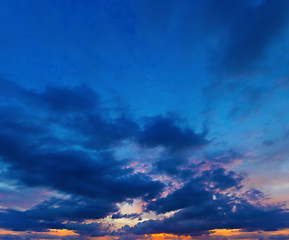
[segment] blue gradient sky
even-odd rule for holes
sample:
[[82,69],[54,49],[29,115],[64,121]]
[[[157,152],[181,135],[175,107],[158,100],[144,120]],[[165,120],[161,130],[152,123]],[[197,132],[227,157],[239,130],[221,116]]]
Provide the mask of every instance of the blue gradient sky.
[[[137,0],[95,0],[69,1],[1,0],[0,5],[0,119],[1,198],[0,229],[17,232],[20,239],[26,239],[28,232],[42,233],[54,229],[67,229],[77,234],[69,239],[100,237],[111,239],[150,239],[144,235],[162,233],[191,236],[198,235],[201,240],[213,229],[240,229],[244,231],[275,231],[289,228],[288,202],[289,198],[289,147],[289,80],[288,76],[289,24],[289,2],[285,0],[181,0]],[[10,239],[11,235],[2,233],[1,239]],[[272,218],[283,222],[270,225]],[[264,233],[263,239],[272,239]],[[241,222],[248,218],[248,225]],[[12,219],[20,218],[17,224]]]

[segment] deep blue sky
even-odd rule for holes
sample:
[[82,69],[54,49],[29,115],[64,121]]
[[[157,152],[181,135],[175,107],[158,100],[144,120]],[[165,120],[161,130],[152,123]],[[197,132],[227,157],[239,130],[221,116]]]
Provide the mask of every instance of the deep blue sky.
[[[0,229],[20,232],[20,239],[30,236],[28,231],[45,233],[50,229],[67,229],[79,234],[79,238],[105,236],[109,239],[145,239],[144,234],[166,233],[177,235],[201,235],[200,240],[213,229],[240,229],[244,231],[274,231],[289,227],[289,215],[283,210],[288,207],[289,135],[289,80],[288,76],[289,24],[289,2],[285,0],[136,0],[66,0],[1,0],[0,5],[0,151],[1,168]],[[1,234],[2,239],[9,239],[10,235]],[[263,233],[263,239],[272,239]]]

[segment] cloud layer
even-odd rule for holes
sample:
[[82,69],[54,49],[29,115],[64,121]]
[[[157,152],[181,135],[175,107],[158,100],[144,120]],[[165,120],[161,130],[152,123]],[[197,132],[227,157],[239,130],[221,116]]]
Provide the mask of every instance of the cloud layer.
[[[285,229],[289,227],[288,200],[288,112],[288,46],[289,2],[285,0],[195,0],[89,1],[4,1],[0,1],[0,48],[2,56],[0,62],[0,184],[0,239],[90,239],[94,237],[104,237],[110,239],[159,239],[162,232],[167,239],[227,239],[225,235],[218,235],[218,229],[236,230],[238,234],[231,233],[233,239],[289,239]],[[62,230],[66,236],[59,236]]]

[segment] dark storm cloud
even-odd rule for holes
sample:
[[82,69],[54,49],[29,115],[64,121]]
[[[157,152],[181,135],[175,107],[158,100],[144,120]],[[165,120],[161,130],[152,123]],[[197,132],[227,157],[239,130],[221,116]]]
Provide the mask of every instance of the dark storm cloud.
[[284,0],[270,1],[266,0],[262,1],[253,1],[249,0],[241,1],[235,1],[224,0],[220,1],[209,1],[207,6],[208,8],[206,18],[204,21],[209,32],[225,32],[221,38],[218,46],[220,50],[217,50],[215,57],[221,56],[221,60],[216,66],[216,68],[220,68],[232,74],[238,74],[250,71],[251,69],[264,54],[276,36],[281,33],[287,23],[288,9],[288,1]]

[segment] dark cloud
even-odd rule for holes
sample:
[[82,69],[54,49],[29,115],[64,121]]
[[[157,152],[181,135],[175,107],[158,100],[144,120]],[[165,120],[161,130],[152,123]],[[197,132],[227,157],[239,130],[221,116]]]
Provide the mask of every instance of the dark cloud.
[[63,229],[65,225],[60,222],[42,222],[38,220],[30,219],[25,212],[15,210],[11,210],[7,209],[9,210],[2,210],[0,214],[0,224],[1,228],[16,231],[36,231],[38,232],[45,231],[48,229]]
[[203,171],[201,179],[202,179],[204,183],[206,183],[212,187],[210,188],[223,190],[234,187],[242,187],[240,186],[242,179],[243,181],[243,176],[239,175],[232,171],[226,172],[225,168],[219,168],[212,171],[211,170]]
[[[12,230],[40,231],[50,228],[67,228],[75,230],[82,235],[99,232],[95,225],[63,225],[62,221],[74,221],[79,222],[89,219],[100,219],[118,211],[117,203],[134,198],[152,199],[162,192],[163,184],[142,173],[134,173],[133,170],[125,167],[131,160],[116,160],[113,155],[113,150],[121,141],[136,137],[138,133],[138,123],[122,116],[112,117],[101,107],[98,95],[86,86],[67,88],[47,88],[43,93],[25,89],[15,84],[3,81],[3,84],[7,86],[5,94],[1,95],[1,105],[0,150],[1,160],[8,168],[1,174],[6,174],[6,178],[16,180],[20,186],[25,185],[32,187],[45,187],[71,196],[64,198],[52,198],[39,204],[26,212],[8,210],[1,215],[0,227]],[[19,224],[12,224],[17,219],[19,220]]]
[[180,168],[188,164],[188,156],[194,152],[202,149],[211,143],[207,138],[207,132],[197,133],[189,127],[187,123],[173,116],[161,117],[163,116],[155,116],[157,117],[146,118],[145,123],[137,137],[137,141],[142,148],[150,148],[161,147],[163,150],[160,155],[153,164],[152,174],[160,174],[177,175],[182,174],[185,172],[180,170]]
[[63,113],[70,112],[82,112],[88,110],[97,110],[99,103],[99,96],[93,90],[84,85],[72,88],[61,87],[63,88],[47,87],[43,93],[39,96],[52,110]]
[[181,209],[185,208],[192,205],[199,206],[197,205],[202,204],[207,201],[207,200],[212,198],[211,193],[205,190],[203,186],[198,182],[192,180],[184,185],[182,188],[177,190],[171,194],[164,198],[160,198],[150,203],[147,208],[149,210],[155,211],[159,214],[160,213],[164,213]]
[[[254,206],[250,203],[263,197],[262,193],[253,189],[246,192],[243,198],[236,197],[235,192],[242,188],[243,176],[216,166],[203,171],[199,169],[201,165],[191,163],[188,158],[192,152],[209,145],[206,132],[196,133],[183,121],[172,116],[157,116],[138,121],[121,114],[117,116],[104,106],[96,93],[86,86],[67,88],[48,88],[41,92],[26,89],[11,83],[5,82],[8,93],[2,90],[0,110],[0,150],[1,162],[5,164],[6,169],[3,173],[7,179],[13,179],[18,185],[47,188],[62,194],[44,201],[25,211],[7,209],[0,212],[0,228],[17,231],[45,231],[49,229],[66,229],[73,230],[82,236],[102,236],[111,234],[108,226],[98,223],[86,223],[85,220],[99,220],[111,215],[113,219],[122,218],[138,218],[138,214],[120,214],[118,204],[138,198],[145,202],[146,211],[153,211],[157,214],[163,214],[173,211],[177,211],[173,216],[160,220],[144,221],[131,228],[122,229],[122,234],[132,236],[142,234],[167,232],[165,233],[199,235],[215,228],[240,228],[250,230],[273,230],[285,227],[288,222],[288,215],[279,207]],[[143,173],[127,167],[134,159],[115,158],[114,152],[118,147],[125,146],[126,142],[133,143],[143,150],[159,147],[163,149],[159,157],[151,162],[153,170]],[[206,156],[207,163],[223,162],[227,164],[241,156],[231,149],[227,154],[219,153]],[[160,197],[166,185],[154,177],[165,173],[168,178],[181,183],[178,189],[170,193],[165,197]],[[270,219],[282,219],[281,223],[270,224]]]
[[145,125],[144,124],[143,130],[138,137],[138,141],[142,146],[147,147],[156,147],[160,146],[165,148],[173,152],[191,149],[199,148],[208,144],[208,140],[205,137],[205,133],[198,134],[191,129],[187,127],[181,128],[177,123],[177,119],[166,117],[156,116],[158,117],[148,118]]
[[206,170],[201,173],[191,172],[190,180],[184,184],[184,186],[178,189],[164,198],[160,198],[155,201],[151,201],[147,206],[147,210],[155,211],[159,214],[182,209],[192,206],[196,208],[200,208],[207,203],[210,203],[217,196],[213,196],[220,190],[227,190],[231,188],[242,188],[241,183],[243,178],[234,172],[229,170],[229,172],[222,168],[220,168],[213,170]]
[[[135,174],[131,170],[123,168],[125,161],[116,161],[110,152],[105,152],[108,147],[124,139],[128,139],[135,130],[137,124],[130,120],[123,117],[105,120],[108,116],[95,107],[99,101],[96,93],[85,86],[70,88],[51,88],[40,94],[5,82],[9,87],[10,94],[15,94],[12,100],[8,94],[1,109],[1,117],[0,140],[1,144],[0,153],[3,161],[9,165],[9,176],[31,186],[45,186],[68,193],[90,197],[101,197],[111,202],[125,201],[124,199],[144,196],[153,197],[163,188],[161,183],[153,180],[149,177],[139,173]],[[34,102],[26,101],[36,96],[39,101]],[[89,152],[88,149],[96,149],[103,152]],[[70,115],[63,115],[64,112],[70,112]],[[87,107],[92,111],[86,112]],[[62,98],[66,98],[64,104]],[[41,102],[45,103],[42,108]],[[45,108],[48,103],[49,107]]]
[[[12,229],[9,225],[10,220],[16,215],[29,219],[26,225],[23,224],[21,230],[44,229],[50,227],[52,223],[61,225],[63,221],[82,221],[88,219],[100,219],[118,211],[117,203],[136,198],[141,198],[147,201],[155,197],[162,192],[164,184],[143,173],[135,173],[132,168],[125,167],[131,160],[115,160],[113,153],[114,147],[118,147],[125,140],[134,141],[141,146],[152,147],[161,146],[165,148],[165,152],[175,152],[202,147],[208,143],[203,134],[198,134],[189,128],[180,127],[181,122],[173,117],[154,117],[147,121],[141,131],[141,123],[127,117],[110,115],[110,110],[103,107],[97,94],[86,86],[64,87],[58,88],[50,87],[41,92],[23,88],[11,82],[2,81],[7,86],[6,91],[2,96],[0,138],[0,147],[1,161],[7,165],[6,177],[18,181],[19,185],[26,185],[32,187],[45,187],[71,196],[64,198],[52,198],[41,203],[26,212],[7,212],[1,217],[9,220],[2,223],[3,228]],[[78,230],[82,235],[86,230],[81,228],[85,225],[81,224]],[[182,160],[177,166],[181,165],[184,160]],[[162,168],[160,163],[158,168]]]
[[20,143],[2,135],[1,141],[2,145],[0,150],[4,161],[10,164],[10,177],[17,179],[30,186],[44,186],[63,191],[63,192],[92,197],[96,197],[100,196],[111,201],[122,201],[129,198],[144,196],[154,197],[162,189],[162,183],[154,181],[149,177],[139,173],[134,175],[130,169],[123,169],[120,163],[107,154],[98,156],[92,157],[85,153],[80,151],[42,152],[37,153],[37,149],[23,146],[23,150],[19,147]]
[[170,156],[163,156],[159,159],[157,161],[154,166],[155,166],[155,171],[159,173],[171,174],[175,175],[180,173],[180,171],[179,167],[186,163],[187,163],[187,159],[183,156],[179,155],[175,155],[175,157],[172,153]]
[[82,223],[68,223],[64,226],[68,229],[71,230],[73,230],[81,236],[85,236],[96,237],[108,235],[110,232],[109,228],[100,223],[86,223],[88,224]]
[[189,206],[181,210],[170,217],[160,220],[152,220],[141,222],[126,231],[138,234],[147,234],[160,233],[164,232],[179,235],[200,235],[205,233],[210,230],[217,229],[242,229],[246,231],[273,231],[279,229],[285,228],[288,226],[289,218],[288,212],[277,207],[257,207],[250,204],[245,200],[223,195],[216,195],[216,200],[213,199],[202,202],[198,204],[193,203]]
[[243,74],[251,70],[252,68],[264,54],[276,36],[281,33],[287,23],[288,9],[288,1],[284,0],[270,1],[253,1],[249,0],[241,1],[235,1],[223,0],[217,2],[213,1],[209,1],[207,5],[207,13],[205,23],[205,28],[211,33],[213,32],[221,34],[220,41],[218,46],[220,50],[216,53],[215,57],[221,59],[216,66],[220,71],[224,70],[231,74]]
[[75,221],[82,221],[86,219],[98,219],[106,217],[110,212],[116,212],[118,209],[116,205],[112,202],[107,201],[102,199],[93,199],[82,197],[75,196],[71,196],[65,199],[61,198],[52,198],[41,203],[31,209],[26,211],[26,213],[30,218],[35,219],[49,221],[62,221],[66,220]]
[[217,111],[227,111],[228,120],[242,120],[252,114],[259,115],[262,109],[268,105],[270,100],[278,94],[278,86],[274,83],[275,79],[280,79],[272,72],[280,67],[280,63],[270,62],[273,57],[272,53],[272,49],[277,49],[289,23],[288,18],[289,6],[288,1],[284,0],[272,1],[268,0],[252,1],[254,0],[236,1],[221,0],[217,2],[209,0],[205,4],[202,23],[205,24],[203,28],[205,33],[204,37],[208,40],[208,64],[209,71],[214,74],[209,78],[213,80],[210,85],[206,87],[204,92],[207,103],[204,108],[204,113],[209,116],[208,123],[212,120],[213,114]]
[[94,149],[115,147],[120,144],[122,140],[133,139],[137,135],[139,131],[139,127],[137,123],[132,120],[122,116],[112,119],[104,119],[101,115],[97,114],[92,114],[86,116],[82,118],[73,119],[69,124],[71,124],[71,127],[81,134],[86,136],[87,140],[84,140],[83,145],[88,148]]
[[[242,229],[248,231],[272,231],[284,228],[289,222],[289,213],[280,206],[265,206],[260,204],[254,205],[249,202],[264,199],[263,193],[255,189],[250,189],[241,197],[236,195],[237,191],[230,190],[233,187],[239,191],[242,187],[241,183],[243,178],[232,171],[228,172],[221,168],[214,170],[208,170],[201,173],[201,176],[195,176],[194,179],[184,184],[184,186],[163,198],[160,198],[155,201],[151,201],[147,206],[147,210],[154,211],[158,214],[176,211],[173,215],[162,220],[150,220],[139,223],[133,227],[125,229],[126,232],[138,234],[169,233],[179,235],[202,235],[213,229]],[[278,219],[282,219],[282,224],[278,223]]]
[[47,239],[64,240],[64,239],[71,240],[78,240],[89,239],[84,236],[78,237],[80,236],[75,235],[71,235],[63,236],[56,235],[44,233],[22,233],[18,234],[1,234],[0,237],[1,240],[32,240]]
[[[181,122],[173,117],[153,117],[147,120],[142,130],[140,130],[140,124],[133,120],[121,116],[112,118],[106,110],[99,104],[100,100],[97,94],[86,86],[67,88],[48,88],[41,93],[25,89],[11,83],[5,82],[10,92],[3,101],[1,124],[0,133],[0,152],[3,161],[9,165],[9,176],[29,186],[44,186],[67,193],[90,197],[101,197],[112,202],[120,202],[130,198],[140,197],[149,198],[155,197],[161,190],[163,186],[160,182],[152,180],[149,176],[139,173],[133,173],[132,169],[123,168],[127,160],[123,161],[115,160],[111,150],[124,140],[132,140],[146,147],[162,146],[169,152],[176,152],[184,150],[200,148],[208,143],[205,137],[205,133],[197,134],[188,127],[180,127]],[[182,162],[175,161],[176,165],[182,164]],[[158,168],[162,168],[161,160]]]
[[[48,232],[52,229],[66,229],[74,231],[83,237],[88,236],[92,237],[108,235],[109,233],[109,227],[99,223],[92,223],[72,222],[62,221],[57,218],[56,214],[52,220],[51,216],[57,211],[54,211],[54,213],[49,213],[50,216],[47,217],[42,215],[41,217],[35,219],[35,211],[39,211],[43,214],[48,212],[43,212],[37,208],[32,210],[26,211],[6,210],[2,210],[0,214],[0,227],[8,230],[24,232],[30,231],[41,232]],[[34,234],[26,236],[24,233],[23,237],[26,239],[35,238],[39,238],[44,237],[45,234]],[[45,237],[45,239],[54,239],[58,237],[52,235],[46,235],[51,237]],[[4,235],[2,239],[9,239],[10,235]],[[22,239],[21,233],[18,239]],[[65,212],[68,213],[68,211]]]

